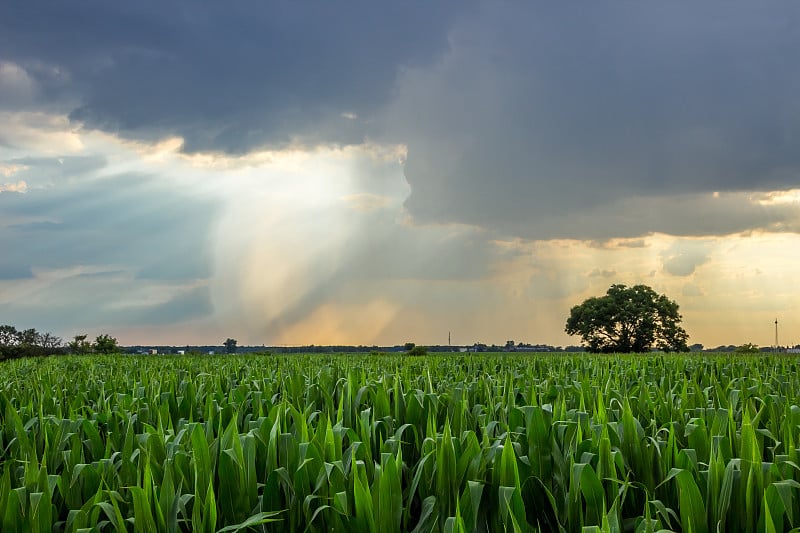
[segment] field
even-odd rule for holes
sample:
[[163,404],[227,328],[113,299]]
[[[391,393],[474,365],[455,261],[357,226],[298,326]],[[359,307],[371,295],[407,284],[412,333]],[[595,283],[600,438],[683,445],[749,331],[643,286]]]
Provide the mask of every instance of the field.
[[250,356],[182,357],[73,356],[10,361],[0,365],[0,516],[3,532],[96,531],[349,531],[442,531],[785,531],[800,525],[800,464],[796,447],[800,434],[800,366],[794,358],[710,356],[557,356],[448,354],[416,358],[397,356]]

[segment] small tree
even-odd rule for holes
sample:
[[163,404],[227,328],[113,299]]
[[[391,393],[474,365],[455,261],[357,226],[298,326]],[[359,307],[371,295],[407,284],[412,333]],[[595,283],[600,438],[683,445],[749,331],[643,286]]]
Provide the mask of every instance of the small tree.
[[95,352],[103,354],[109,354],[114,353],[119,351],[117,340],[107,334],[103,334],[97,337],[92,347]]
[[0,346],[7,347],[16,346],[19,342],[19,333],[15,326],[7,325],[0,325]]
[[92,348],[91,344],[86,340],[88,335],[84,334],[74,336],[73,340],[69,342],[67,346],[70,352],[74,354],[82,354],[91,352]]
[[33,346],[37,346],[39,341],[40,337],[39,333],[33,327],[28,329],[19,331],[18,334],[19,344],[29,347]]
[[758,354],[762,351],[760,349],[757,345],[750,343],[745,344],[737,347],[734,351],[736,354],[749,355]]
[[605,296],[589,298],[579,305],[572,308],[564,330],[571,335],[580,335],[591,352],[644,352],[656,349],[667,351],[688,351],[686,331],[679,325],[682,318],[678,312],[679,306],[664,295],[657,294],[652,288],[644,285],[637,285],[630,288],[620,284],[610,286]]
[[415,343],[411,342],[406,342],[404,345],[404,347],[405,351],[409,352],[415,348]]
[[414,356],[424,356],[428,354],[428,351],[426,347],[422,346],[413,346],[409,351],[408,349],[407,355]]
[[235,339],[229,338],[224,342],[224,345],[226,349],[226,353],[231,354],[235,354],[237,350],[237,342]]
[[62,343],[62,338],[58,337],[46,332],[46,333],[39,335],[39,343],[43,348],[50,349],[56,349],[61,347]]

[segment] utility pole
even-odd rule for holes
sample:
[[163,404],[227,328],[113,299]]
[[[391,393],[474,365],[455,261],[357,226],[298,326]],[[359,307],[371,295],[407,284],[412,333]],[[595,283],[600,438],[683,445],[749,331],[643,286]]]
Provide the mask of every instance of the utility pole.
[[448,346],[451,346],[451,334],[449,330],[448,333]]
[[774,324],[775,324],[775,351],[777,352],[779,351],[778,334],[778,321],[776,317]]

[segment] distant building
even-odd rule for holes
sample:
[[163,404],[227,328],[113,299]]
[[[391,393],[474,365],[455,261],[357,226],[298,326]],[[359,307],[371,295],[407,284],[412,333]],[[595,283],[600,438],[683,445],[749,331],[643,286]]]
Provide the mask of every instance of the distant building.
[[149,352],[150,355],[157,355],[158,353],[158,349],[150,349]]

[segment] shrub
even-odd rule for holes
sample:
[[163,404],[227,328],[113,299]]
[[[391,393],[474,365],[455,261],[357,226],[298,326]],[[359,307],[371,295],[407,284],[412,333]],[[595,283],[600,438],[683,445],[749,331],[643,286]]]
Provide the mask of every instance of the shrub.
[[407,355],[414,356],[424,356],[428,354],[428,351],[426,347],[422,346],[414,346],[409,350],[407,351]]

